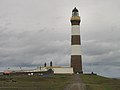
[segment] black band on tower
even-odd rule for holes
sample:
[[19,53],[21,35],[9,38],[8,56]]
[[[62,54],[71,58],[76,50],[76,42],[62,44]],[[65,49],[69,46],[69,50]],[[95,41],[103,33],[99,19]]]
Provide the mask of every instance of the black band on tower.
[[80,25],[80,20],[71,20],[71,24],[74,25]]
[[81,45],[80,39],[80,35],[72,35],[71,38],[71,45]]
[[80,55],[71,55],[71,67],[75,67],[73,69],[74,73],[78,73],[76,72],[81,73],[82,71],[82,56]]

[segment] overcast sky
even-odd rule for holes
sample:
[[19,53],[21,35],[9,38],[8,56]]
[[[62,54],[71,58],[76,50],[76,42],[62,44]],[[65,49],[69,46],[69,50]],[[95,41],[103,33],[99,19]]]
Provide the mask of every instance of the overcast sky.
[[82,21],[81,22],[81,35],[82,43],[83,65],[83,71],[88,72],[94,71],[99,74],[104,76],[115,77],[120,77],[120,4],[120,0],[0,0],[0,67],[14,67],[37,66],[42,66],[46,61],[49,66],[49,61],[53,61],[54,65],[57,66],[57,65],[68,66],[70,65],[70,53],[71,49],[70,45],[71,27],[70,22],[71,12],[74,7],[78,7]]

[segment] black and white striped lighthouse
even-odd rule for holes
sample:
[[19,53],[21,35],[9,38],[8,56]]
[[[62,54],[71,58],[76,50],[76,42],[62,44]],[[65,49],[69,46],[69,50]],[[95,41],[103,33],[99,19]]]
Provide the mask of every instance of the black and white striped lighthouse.
[[82,69],[82,58],[81,49],[81,45],[80,30],[80,24],[81,20],[79,14],[79,12],[76,8],[76,6],[72,11],[72,16],[70,22],[71,20],[71,49],[72,47],[71,54],[71,67],[73,67],[74,74],[75,73],[82,73],[83,72]]

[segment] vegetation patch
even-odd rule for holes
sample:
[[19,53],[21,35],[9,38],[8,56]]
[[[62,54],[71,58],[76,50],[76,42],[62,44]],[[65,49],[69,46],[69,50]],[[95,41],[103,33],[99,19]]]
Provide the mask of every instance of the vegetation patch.
[[120,90],[120,79],[116,79],[108,78],[96,75],[92,75],[91,73],[91,75],[89,74],[83,75],[85,74],[81,75],[82,78],[84,83],[86,84],[86,89],[89,90]]
[[73,77],[71,76],[73,75],[69,75],[65,74],[67,75],[59,75],[43,76],[26,76],[28,75],[20,76],[12,76],[14,75],[10,76],[0,76],[0,90],[63,90],[64,87],[71,82]]

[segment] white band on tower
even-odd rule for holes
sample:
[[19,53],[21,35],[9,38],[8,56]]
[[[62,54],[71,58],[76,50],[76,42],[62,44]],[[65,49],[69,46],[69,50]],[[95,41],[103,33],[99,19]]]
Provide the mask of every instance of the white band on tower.
[[71,31],[71,35],[80,35],[80,26],[78,25],[73,25]]
[[71,55],[82,55],[81,45],[72,45]]

